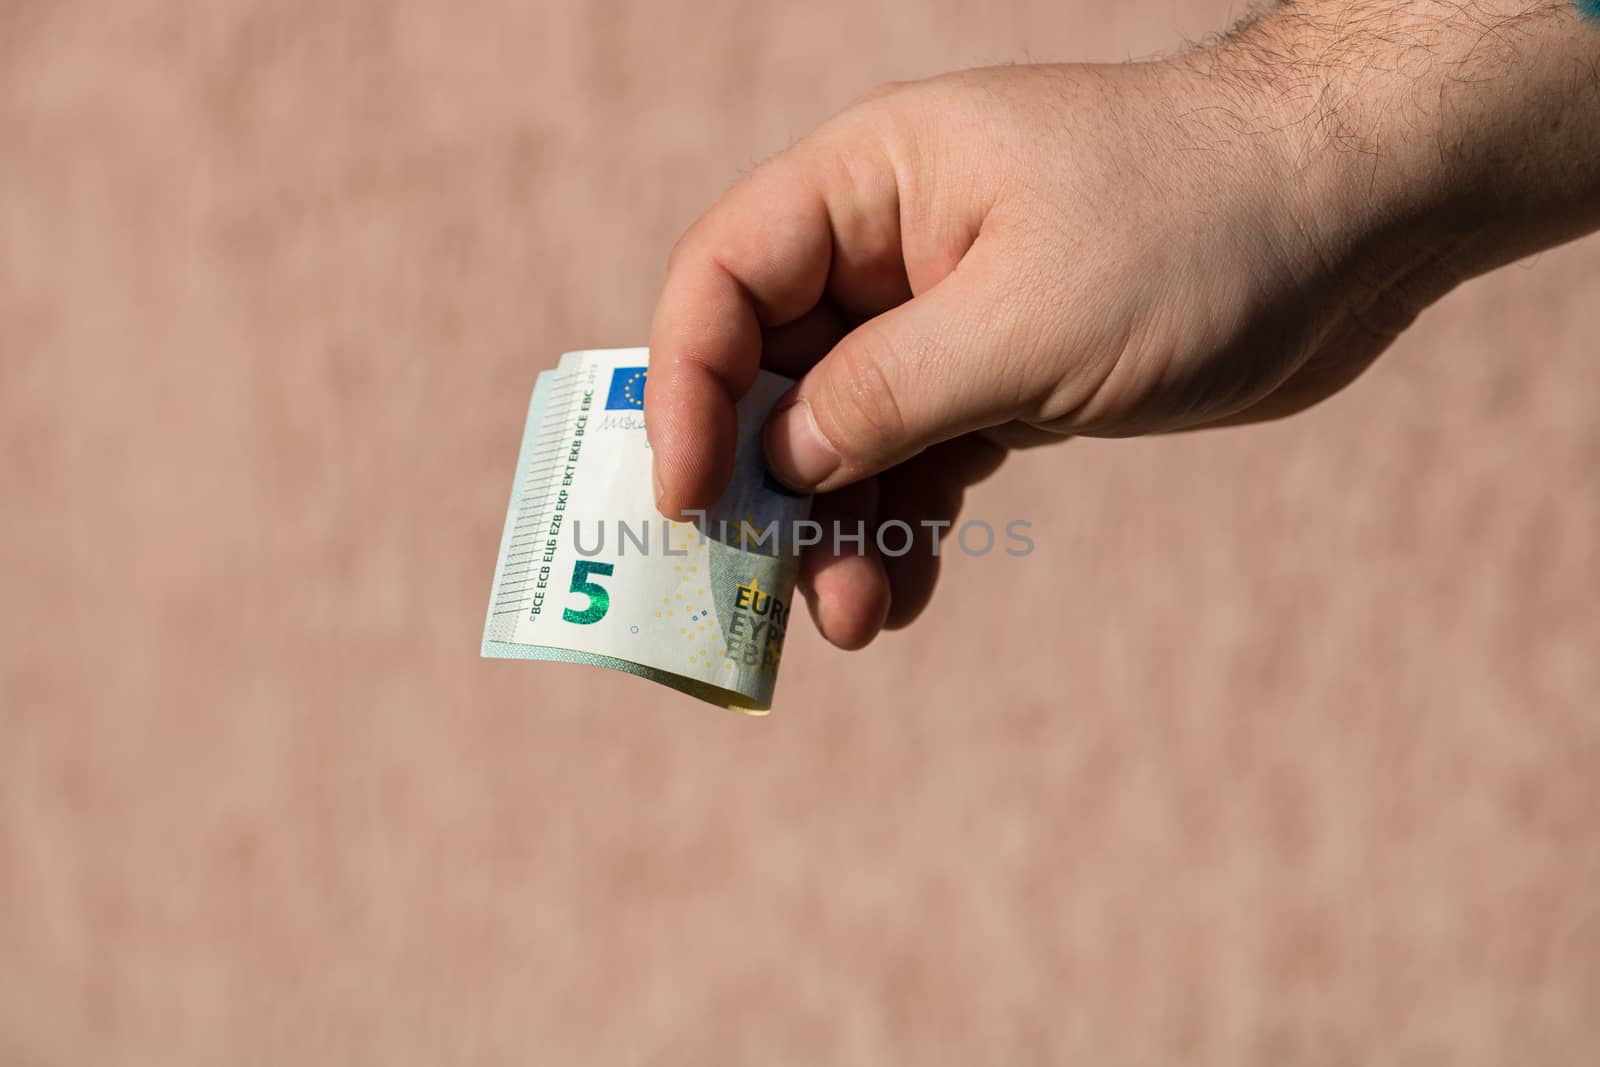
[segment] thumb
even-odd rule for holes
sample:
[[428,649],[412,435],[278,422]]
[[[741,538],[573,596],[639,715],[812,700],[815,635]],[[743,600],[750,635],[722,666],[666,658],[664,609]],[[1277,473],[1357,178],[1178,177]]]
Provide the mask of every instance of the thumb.
[[766,429],[765,446],[771,473],[793,488],[813,492],[830,491],[885,470],[940,441],[1011,420],[1024,389],[1021,383],[1005,380],[1001,360],[1020,331],[1006,326],[1009,308],[995,271],[982,269],[971,252],[955,270],[928,291],[865,323],[843,338],[775,408]]

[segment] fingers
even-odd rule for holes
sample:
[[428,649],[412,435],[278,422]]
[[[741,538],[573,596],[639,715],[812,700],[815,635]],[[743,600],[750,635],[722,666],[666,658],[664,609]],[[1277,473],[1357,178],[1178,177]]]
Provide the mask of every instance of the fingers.
[[762,368],[792,379],[799,379],[827,354],[849,331],[843,315],[829,299],[824,300],[796,321],[762,331]]
[[[917,483],[904,478],[886,474],[883,479],[881,507],[884,521],[899,519],[910,527],[912,539],[911,550],[901,555],[885,554],[883,562],[890,589],[890,609],[885,620],[885,629],[896,630],[909,625],[925,610],[932,598],[941,569],[941,556],[933,554],[932,545],[949,532],[950,526],[933,532],[923,522],[953,523],[960,511],[965,493],[960,487],[941,480],[936,483]],[[890,554],[900,547],[896,543],[888,545]]]
[[940,478],[966,489],[976,485],[985,480],[999,469],[1009,453],[1007,448],[993,441],[983,434],[975,434],[934,446],[899,470],[902,478],[913,483]]
[[905,627],[919,617],[930,601],[940,572],[941,557],[933,553],[934,537],[947,538],[960,514],[967,489],[992,474],[1006,457],[1007,451],[975,434],[939,444],[879,477],[880,497],[878,513],[882,523],[898,520],[905,523],[915,537],[910,551],[896,555],[904,531],[885,538],[884,565],[891,589],[891,606],[884,625],[889,631]]
[[828,492],[889,468],[937,442],[1010,420],[1028,383],[1004,365],[1017,358],[1025,330],[1015,320],[1014,296],[988,257],[981,238],[957,269],[928,291],[853,330],[811,370],[775,410],[766,430],[765,445],[770,468],[778,478],[795,489]]
[[736,439],[735,404],[750,386],[763,359],[763,333],[803,319],[828,291],[843,306],[876,314],[883,302],[908,296],[899,246],[898,202],[893,167],[856,130],[818,136],[767,162],[745,178],[691,228],[675,248],[653,320],[645,400],[646,426],[653,452],[659,509],[671,518],[712,504],[728,482]]
[[1071,438],[1069,434],[1046,429],[1020,421],[1013,421],[984,429],[977,435],[1003,449],[1014,450],[1029,449],[1045,445],[1058,444]]
[[[803,557],[800,583],[820,632],[837,647],[852,650],[866,646],[881,629],[897,629],[910,623],[928,606],[940,571],[940,557],[933,553],[934,539],[947,536],[959,515],[966,488],[983,480],[1001,464],[1007,451],[975,435],[940,444],[885,474],[817,497],[812,516],[823,528],[825,541],[807,549]],[[909,531],[909,547],[905,530],[886,531],[882,543],[888,554],[879,550],[879,524],[902,521]],[[863,542],[845,541],[837,553],[833,541],[835,529],[852,538],[859,529],[864,533]]]
[[[855,484],[839,492],[816,497],[811,515],[824,529],[824,542],[806,549],[802,557],[799,585],[807,600],[815,624],[826,640],[842,649],[852,651],[865,647],[882,629],[890,607],[890,589],[882,558],[873,544],[878,486],[870,480]],[[852,538],[859,529],[865,535],[859,547],[854,540],[844,543],[842,551],[835,552],[835,531]]]
[[650,369],[645,392],[646,427],[652,449],[658,506],[669,518],[712,504],[730,477],[737,430],[734,406],[753,382],[761,359],[761,329],[796,319],[815,304],[825,285],[831,256],[831,234],[822,197],[806,174],[779,158],[752,173],[684,236],[674,254],[652,324]]

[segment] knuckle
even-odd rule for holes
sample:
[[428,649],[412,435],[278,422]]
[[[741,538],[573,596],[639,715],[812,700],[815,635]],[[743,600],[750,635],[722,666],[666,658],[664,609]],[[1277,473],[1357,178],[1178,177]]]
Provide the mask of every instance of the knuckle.
[[850,107],[859,107],[895,94],[905,87],[907,83],[903,81],[891,80],[876,84],[861,94],[851,103]]
[[838,364],[830,380],[830,397],[834,424],[823,429],[838,434],[834,442],[839,447],[862,458],[876,458],[891,452],[901,445],[907,430],[902,403],[893,383],[899,376],[893,373],[899,362],[894,348],[879,332],[861,337],[860,343],[843,347],[836,352]]
[[669,274],[682,265],[689,256],[696,227],[691,226],[675,240],[668,253],[666,266]]
[[667,266],[669,273],[675,269],[684,267],[705,256],[714,238],[715,221],[727,198],[726,193],[723,198],[693,221],[677,238],[668,253]]

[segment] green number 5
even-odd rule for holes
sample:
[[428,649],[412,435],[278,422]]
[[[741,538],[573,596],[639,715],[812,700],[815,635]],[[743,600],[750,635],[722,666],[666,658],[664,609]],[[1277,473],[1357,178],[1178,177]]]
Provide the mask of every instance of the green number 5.
[[608,591],[598,583],[588,580],[591,575],[612,576],[614,569],[614,564],[589,560],[578,560],[575,565],[570,591],[583,594],[588,598],[588,606],[582,611],[575,611],[569,607],[563,610],[562,619],[567,622],[584,625],[596,623],[605,616],[609,608],[610,599]]

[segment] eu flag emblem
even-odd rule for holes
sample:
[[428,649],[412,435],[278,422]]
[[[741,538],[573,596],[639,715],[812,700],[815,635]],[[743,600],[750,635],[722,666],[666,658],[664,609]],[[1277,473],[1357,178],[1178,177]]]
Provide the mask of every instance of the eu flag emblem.
[[624,367],[614,370],[609,391],[605,405],[605,410],[643,410],[647,367]]

